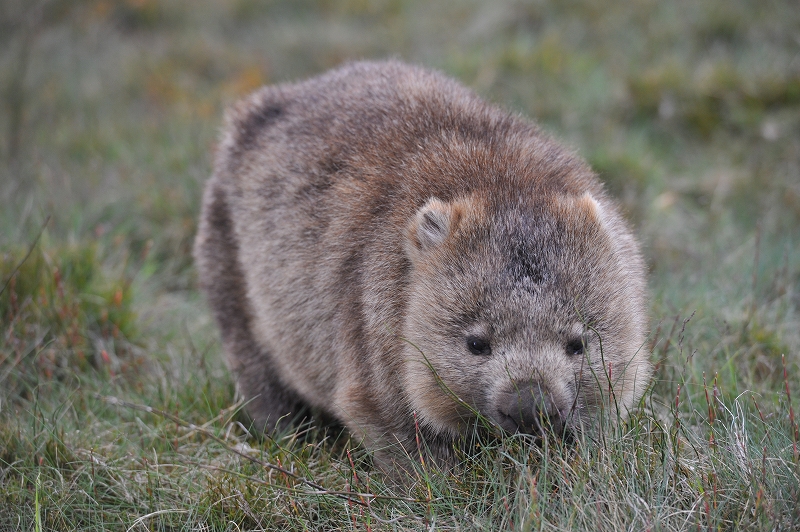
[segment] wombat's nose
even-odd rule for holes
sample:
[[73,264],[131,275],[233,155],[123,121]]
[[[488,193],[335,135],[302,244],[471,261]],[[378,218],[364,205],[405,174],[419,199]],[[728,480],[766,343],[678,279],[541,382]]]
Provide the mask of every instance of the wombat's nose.
[[498,402],[501,427],[510,432],[519,432],[536,435],[543,435],[548,432],[561,436],[564,431],[564,420],[550,394],[536,382],[527,382],[523,383],[516,383],[512,390],[503,394]]

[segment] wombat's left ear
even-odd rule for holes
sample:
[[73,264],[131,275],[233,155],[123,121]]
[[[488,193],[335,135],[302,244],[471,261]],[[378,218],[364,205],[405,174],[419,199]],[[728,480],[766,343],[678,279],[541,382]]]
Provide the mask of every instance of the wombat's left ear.
[[408,235],[410,251],[413,259],[417,253],[424,253],[442,244],[455,228],[459,217],[456,207],[434,197],[429,199],[417,212],[410,226]]

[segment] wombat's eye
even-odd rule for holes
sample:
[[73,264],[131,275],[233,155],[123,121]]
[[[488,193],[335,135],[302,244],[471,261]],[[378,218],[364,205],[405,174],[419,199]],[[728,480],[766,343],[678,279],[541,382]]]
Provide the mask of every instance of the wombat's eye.
[[566,346],[566,352],[569,356],[573,356],[582,355],[584,352],[584,338],[579,337],[569,341]]
[[476,355],[487,356],[491,354],[491,348],[489,342],[485,339],[480,337],[474,336],[469,336],[466,340],[467,347],[472,354]]

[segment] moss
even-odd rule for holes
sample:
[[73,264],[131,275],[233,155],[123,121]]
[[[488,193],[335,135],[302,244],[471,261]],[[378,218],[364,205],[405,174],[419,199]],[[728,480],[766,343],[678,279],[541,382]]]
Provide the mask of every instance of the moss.
[[765,384],[773,388],[779,387],[783,379],[782,356],[790,354],[790,348],[782,339],[780,334],[772,328],[758,321],[754,321],[744,328],[742,332],[739,349],[742,354],[739,358],[740,371],[750,376],[750,382],[758,384]]
[[169,3],[157,0],[107,0],[98,4],[95,10],[106,15],[121,29],[128,32],[147,31],[166,28],[178,23],[180,19],[177,13],[169,9]]
[[0,315],[4,323],[0,343],[0,377],[5,376],[4,391],[12,395],[23,393],[40,379],[64,378],[75,372],[82,372],[93,369],[112,375],[139,366],[141,361],[135,354],[134,343],[138,335],[135,313],[132,309],[130,283],[125,277],[108,273],[103,268],[96,244],[85,243],[36,248],[25,261],[23,248],[7,251],[0,255],[0,279],[8,283],[0,298]]
[[722,60],[701,64],[691,76],[687,68],[672,60],[668,60],[663,64],[634,75],[628,81],[628,87],[635,116],[643,118],[659,118],[673,121],[707,141],[721,128],[742,132],[755,127],[762,121],[765,111],[798,105],[800,101],[800,74],[784,72],[766,72],[755,75],[749,72],[743,72],[727,60]]

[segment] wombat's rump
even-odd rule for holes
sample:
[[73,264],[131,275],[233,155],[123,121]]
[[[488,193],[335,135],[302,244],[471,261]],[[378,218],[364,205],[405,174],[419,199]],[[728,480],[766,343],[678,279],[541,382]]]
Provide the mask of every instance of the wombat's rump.
[[338,419],[371,449],[415,450],[415,416],[433,454],[448,459],[454,438],[469,430],[477,412],[507,430],[534,433],[574,431],[597,417],[601,401],[616,405],[623,417],[643,393],[652,373],[644,343],[646,322],[644,266],[634,237],[592,171],[578,158],[541,133],[533,123],[488,104],[450,78],[399,62],[353,63],[304,82],[262,88],[230,109],[205,197],[195,252],[201,282],[222,332],[225,351],[253,420],[268,431],[310,407]]

